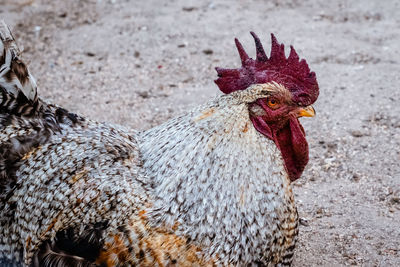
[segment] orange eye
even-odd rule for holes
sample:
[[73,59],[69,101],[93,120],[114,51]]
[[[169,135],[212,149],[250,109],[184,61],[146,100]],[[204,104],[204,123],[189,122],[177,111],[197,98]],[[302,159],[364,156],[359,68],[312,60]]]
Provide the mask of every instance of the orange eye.
[[268,98],[267,100],[267,104],[270,108],[274,109],[278,108],[278,104],[279,104],[277,100],[273,98]]

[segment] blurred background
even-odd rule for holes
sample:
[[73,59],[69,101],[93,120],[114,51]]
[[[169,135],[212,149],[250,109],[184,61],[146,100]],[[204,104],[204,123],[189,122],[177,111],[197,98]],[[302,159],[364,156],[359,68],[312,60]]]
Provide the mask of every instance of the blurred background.
[[157,0],[139,1],[117,0],[0,0],[0,17],[9,24],[38,83],[40,96],[69,110],[100,121],[106,121],[137,129],[147,129],[204,102],[220,93],[213,81],[216,77],[215,67],[240,67],[240,61],[233,40],[237,36],[253,58],[256,51],[249,31],[255,31],[261,39],[267,52],[270,48],[270,35],[272,31],[283,44],[294,46],[301,57],[306,59],[311,69],[316,72],[320,86],[320,97],[315,106],[317,117],[301,119],[307,134],[310,147],[310,162],[302,178],[293,183],[301,224],[294,266],[337,266],[341,265],[370,266],[400,266],[400,2],[393,0],[382,1],[264,0],[213,1]]

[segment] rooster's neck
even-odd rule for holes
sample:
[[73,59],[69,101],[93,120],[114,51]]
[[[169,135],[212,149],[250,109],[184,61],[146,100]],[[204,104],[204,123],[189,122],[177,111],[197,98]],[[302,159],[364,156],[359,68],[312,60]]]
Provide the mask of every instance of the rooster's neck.
[[275,227],[282,218],[281,208],[294,207],[289,181],[280,152],[273,141],[260,134],[254,127],[250,119],[247,104],[235,104],[229,96],[223,96],[184,115],[144,132],[139,135],[140,149],[145,173],[153,185],[153,203],[150,217],[154,224],[167,226],[179,225],[177,232],[196,241],[201,246],[210,246],[209,255],[219,254],[225,260],[257,254],[240,245],[231,251],[225,251],[228,242],[233,239],[245,243],[249,240],[254,243],[250,250],[256,250],[269,245],[270,240],[267,239],[268,231],[275,231],[270,227]]

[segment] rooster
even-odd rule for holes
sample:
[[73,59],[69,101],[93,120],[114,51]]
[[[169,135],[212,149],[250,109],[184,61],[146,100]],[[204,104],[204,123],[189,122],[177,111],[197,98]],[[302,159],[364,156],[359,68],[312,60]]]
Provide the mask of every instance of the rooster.
[[290,183],[300,177],[308,161],[308,147],[304,130],[297,118],[304,116],[312,117],[315,113],[311,105],[316,101],[319,91],[315,73],[311,72],[305,60],[300,60],[293,46],[287,58],[283,47],[272,34],[271,54],[268,58],[259,39],[252,31],[256,49],[256,59],[250,58],[239,41],[235,39],[242,66],[237,69],[216,68],[218,74],[217,85],[224,94],[186,113],[149,130],[137,131],[114,125],[93,121],[46,102],[37,96],[36,82],[23,61],[9,28],[3,22],[0,32],[0,266],[198,266],[240,266],[251,265],[270,266],[291,264],[298,232],[298,217]]

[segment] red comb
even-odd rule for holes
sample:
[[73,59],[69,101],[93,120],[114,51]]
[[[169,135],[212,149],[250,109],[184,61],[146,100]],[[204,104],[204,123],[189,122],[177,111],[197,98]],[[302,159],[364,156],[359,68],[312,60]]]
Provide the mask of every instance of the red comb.
[[229,94],[234,91],[243,90],[253,84],[265,83],[274,81],[285,86],[292,93],[293,101],[302,105],[306,106],[315,102],[319,94],[319,89],[315,73],[310,71],[307,63],[304,59],[300,60],[293,46],[290,46],[291,50],[288,58],[286,58],[283,44],[279,44],[275,36],[271,33],[271,51],[270,58],[267,57],[259,38],[254,32],[251,32],[255,42],[256,48],[256,60],[249,57],[240,42],[235,37],[235,41],[241,60],[243,66],[238,69],[230,69],[216,68],[219,77],[215,82],[223,93]]

